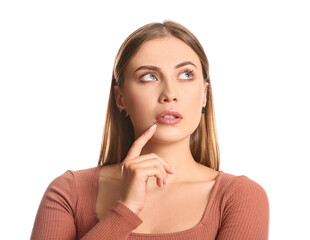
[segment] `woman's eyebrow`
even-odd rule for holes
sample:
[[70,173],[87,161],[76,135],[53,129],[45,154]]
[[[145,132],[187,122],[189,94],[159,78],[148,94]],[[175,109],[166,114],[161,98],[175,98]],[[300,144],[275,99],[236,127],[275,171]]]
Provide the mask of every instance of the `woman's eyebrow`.
[[197,66],[193,63],[190,61],[186,61],[184,62],[183,62],[175,66],[176,69],[182,67],[186,65],[192,65],[197,68]]
[[148,65],[146,66],[141,66],[134,71],[136,72],[140,70],[146,69],[155,71],[159,71],[161,69],[155,66]]
[[[156,67],[157,66],[148,65],[144,65],[139,67],[134,71],[136,72],[140,70],[147,69],[147,70],[160,71],[160,68]],[[190,61],[186,61],[181,63],[180,63],[175,66],[175,69],[182,67],[186,65],[192,65],[197,68],[197,66],[193,63]]]

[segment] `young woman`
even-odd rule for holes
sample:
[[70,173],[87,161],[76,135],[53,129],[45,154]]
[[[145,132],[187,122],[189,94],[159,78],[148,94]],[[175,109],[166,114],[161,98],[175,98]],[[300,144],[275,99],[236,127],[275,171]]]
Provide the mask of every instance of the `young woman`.
[[128,239],[132,240],[153,239],[222,239],[237,240],[248,239],[268,239],[269,215],[269,205],[266,193],[260,185],[245,176],[235,176],[219,170],[219,155],[208,61],[203,49],[194,35],[182,25],[169,21],[162,23],[151,23],[140,28],[131,34],[122,45],[115,60],[102,145],[98,167],[77,171],[68,171],[54,180],[47,189],[38,210],[32,233],[31,239]]

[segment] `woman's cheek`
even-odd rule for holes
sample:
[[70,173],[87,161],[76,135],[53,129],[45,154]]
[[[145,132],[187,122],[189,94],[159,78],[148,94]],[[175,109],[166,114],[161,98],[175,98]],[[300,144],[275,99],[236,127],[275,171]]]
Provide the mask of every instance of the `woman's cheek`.
[[152,104],[147,100],[149,99],[145,96],[138,96],[136,95],[129,99],[130,105],[128,109],[129,110],[128,112],[130,116],[130,118],[134,127],[143,128],[141,129],[147,128],[150,123],[151,125],[151,118],[155,114],[151,112],[152,106]]

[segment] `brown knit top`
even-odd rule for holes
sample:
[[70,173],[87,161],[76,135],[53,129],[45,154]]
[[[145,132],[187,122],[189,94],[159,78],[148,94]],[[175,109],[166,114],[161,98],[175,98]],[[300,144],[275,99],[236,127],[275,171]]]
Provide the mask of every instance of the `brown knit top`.
[[77,171],[68,171],[61,175],[51,182],[46,191],[43,197],[37,213],[32,232],[31,239],[42,239],[46,240],[53,239],[58,240],[81,239],[85,240],[90,239],[121,240],[125,239],[132,240],[192,240],[196,239],[213,240],[257,240],[264,240],[268,239],[269,222],[269,205],[267,196],[265,190],[258,184],[245,176],[235,176],[221,171],[217,177],[202,219],[195,227],[178,232],[155,234],[135,233],[131,232],[143,222],[136,214],[119,201],[115,202],[109,213],[105,217],[100,220],[96,217],[96,203],[100,169],[99,165],[98,167]]

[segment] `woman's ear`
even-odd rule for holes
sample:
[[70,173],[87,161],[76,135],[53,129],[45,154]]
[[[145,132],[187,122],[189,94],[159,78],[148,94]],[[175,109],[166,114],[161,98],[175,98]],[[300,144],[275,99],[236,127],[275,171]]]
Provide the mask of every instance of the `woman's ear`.
[[114,86],[114,91],[115,101],[118,108],[121,113],[122,110],[126,110],[125,107],[123,97],[122,91],[120,90],[119,86]]

